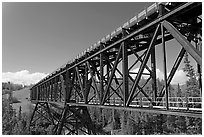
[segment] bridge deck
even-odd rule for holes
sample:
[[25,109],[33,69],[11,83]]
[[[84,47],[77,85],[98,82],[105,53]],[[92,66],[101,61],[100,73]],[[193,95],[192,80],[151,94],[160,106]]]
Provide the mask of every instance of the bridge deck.
[[[175,115],[180,116],[194,117],[198,118],[202,118],[202,113],[201,109],[197,109],[196,111],[188,111],[184,110],[180,111],[180,109],[173,109],[165,110],[165,108],[157,106],[152,108],[150,107],[134,107],[132,106],[126,107],[114,105],[107,104],[109,105],[104,105],[96,104],[98,105],[92,104],[76,103],[67,103],[68,105],[73,106],[78,106],[95,107],[107,109],[116,109],[121,110],[134,111],[143,112],[159,114]],[[64,109],[64,107],[65,103],[63,102],[47,101],[32,101],[32,103],[43,102],[47,102],[53,106],[59,109]]]

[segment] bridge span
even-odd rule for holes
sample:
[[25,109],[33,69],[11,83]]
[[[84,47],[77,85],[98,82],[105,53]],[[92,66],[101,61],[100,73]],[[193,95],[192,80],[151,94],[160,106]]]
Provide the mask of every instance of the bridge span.
[[[197,62],[198,78],[201,93],[201,87],[202,81],[201,77],[202,59],[201,47],[202,43],[202,2],[166,2],[164,3],[155,3],[146,8],[121,26],[94,44],[40,81],[31,88],[31,100],[35,105],[30,124],[30,128],[35,125],[36,121],[43,117],[55,125],[53,129],[54,134],[62,134],[62,129],[66,128],[69,134],[77,134],[76,129],[81,126],[80,131],[89,134],[97,134],[95,133],[87,107],[109,108],[160,114],[186,116],[191,117],[202,117],[202,97],[189,97],[187,96],[183,98],[170,96],[169,90],[170,84],[185,54],[188,53]],[[174,39],[179,43],[181,48],[173,64],[168,77],[167,74],[167,59],[166,50],[167,42]],[[163,60],[164,80],[164,87],[159,90],[157,83],[157,59],[156,48],[159,47],[162,49],[162,57],[158,57]],[[147,92],[144,87],[151,81],[151,90]],[[139,70],[137,73],[132,71],[135,66],[139,66]],[[144,75],[148,77],[145,82],[141,82]],[[72,127],[65,126],[68,122]],[[135,61],[130,63],[130,59]],[[148,73],[143,70],[147,69]]]

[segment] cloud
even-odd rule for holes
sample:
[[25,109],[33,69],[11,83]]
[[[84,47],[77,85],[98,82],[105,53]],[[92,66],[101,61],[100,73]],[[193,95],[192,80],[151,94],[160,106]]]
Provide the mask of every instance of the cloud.
[[[171,82],[171,84],[178,84],[179,83],[181,85],[185,84],[188,79],[188,78],[185,73],[185,72],[182,71],[184,70],[177,70]],[[169,73],[168,72],[168,74],[169,74]]]
[[23,71],[11,72],[3,72],[2,75],[2,81],[5,82],[9,82],[7,81],[17,84],[21,84],[25,85],[34,84],[36,83],[43,78],[49,74],[47,74],[38,72],[32,73],[31,73],[27,70],[21,70]]
[[[171,82],[171,84],[178,84],[178,83],[182,85],[185,84],[188,79],[186,76],[186,74],[182,71],[184,70],[177,70]],[[156,77],[160,79],[160,80],[164,79],[164,73],[158,69],[156,69]],[[139,69],[140,68],[137,68],[131,71],[132,72],[138,73]],[[143,75],[141,76],[146,79],[149,78],[149,75]],[[144,69],[143,73],[147,73],[149,74],[149,71],[146,69]],[[131,74],[131,75],[134,79],[136,76],[136,74]],[[167,77],[169,74],[170,73],[167,73]]]
[[[158,69],[156,69],[157,77],[157,78],[162,79],[163,79],[164,75],[163,72],[162,72]],[[140,68],[137,68],[133,70],[130,72],[138,73],[139,69]],[[142,77],[146,79],[149,78],[149,75],[142,75]],[[150,74],[148,70],[146,69],[144,69],[143,73],[145,73]],[[134,79],[136,76],[136,74],[131,74],[131,75]]]
[[[131,70],[131,72],[138,73],[139,69],[140,68],[135,68],[137,69]],[[149,76],[149,75],[142,75],[142,78],[143,76],[146,80]],[[149,71],[146,69],[144,69],[143,73],[148,73],[149,74]],[[130,74],[134,79],[136,76],[136,74]]]

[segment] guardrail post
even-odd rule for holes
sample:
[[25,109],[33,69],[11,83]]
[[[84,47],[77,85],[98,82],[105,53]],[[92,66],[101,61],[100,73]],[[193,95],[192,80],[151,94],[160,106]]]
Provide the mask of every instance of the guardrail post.
[[186,93],[185,100],[186,105],[185,103],[185,105],[187,109],[188,110],[189,110],[188,101],[188,93]]
[[[104,73],[103,62],[103,53],[100,53],[100,105],[102,103],[104,91],[104,83],[103,85],[104,79],[104,75],[103,77]],[[101,42],[100,46],[100,50],[104,49],[103,48],[103,44]]]

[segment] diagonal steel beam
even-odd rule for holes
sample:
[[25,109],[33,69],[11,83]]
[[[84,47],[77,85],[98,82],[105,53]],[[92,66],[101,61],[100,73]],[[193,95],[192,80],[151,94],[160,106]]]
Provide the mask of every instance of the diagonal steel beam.
[[[152,102],[152,99],[147,95],[143,89],[144,87],[148,82],[151,78],[151,75],[146,81],[144,85],[141,87],[138,85],[137,86],[139,90],[139,91],[143,93],[143,96],[144,94],[146,98],[154,105],[154,102]],[[130,80],[134,83],[134,80],[130,75],[128,76]],[[133,100],[135,96],[133,94],[132,100]]]
[[76,72],[78,80],[81,90],[81,91],[83,95],[84,101],[85,99],[85,95],[82,82],[81,79],[79,72],[79,70],[77,66],[76,67]]
[[158,24],[152,39],[150,43],[149,48],[148,47],[147,52],[145,56],[142,64],[139,70],[138,74],[131,90],[126,104],[127,107],[130,103],[134,94],[134,92],[139,82],[142,75],[142,73],[149,58],[151,51],[151,50],[155,43],[157,39],[158,34],[159,34],[160,24]]
[[[128,70],[130,71],[137,63],[139,60],[138,58],[129,68]],[[140,58],[144,58],[143,57],[146,53],[146,52],[145,50],[142,54],[141,56],[140,54]],[[130,48],[132,48],[133,47],[129,46],[130,50],[134,50]]]
[[85,62],[87,63],[88,68],[90,72],[91,78],[93,82],[95,91],[97,92],[98,98],[99,100],[100,98],[100,94],[98,89],[96,83],[93,72],[91,69],[89,61]]
[[102,104],[104,104],[108,93],[108,91],[112,82],[115,72],[116,68],[118,64],[118,62],[120,58],[122,47],[120,46],[119,50],[117,54],[118,54],[114,63],[111,74],[109,78],[107,86],[105,90],[104,96],[102,102]]
[[[147,98],[152,104],[152,100],[151,99],[145,92],[142,88],[142,86],[141,88],[138,84],[137,86],[140,90]],[[130,73],[128,76],[130,80],[134,83],[134,79],[130,76]],[[116,69],[121,76],[123,76],[123,75],[116,67]],[[150,78],[151,80],[151,77]],[[133,98],[132,97],[132,99],[133,99]],[[153,103],[153,105],[154,105],[154,104]]]
[[[96,67],[90,62],[90,63],[92,66],[98,77],[99,79],[100,77],[100,76],[99,72],[98,72]],[[110,88],[114,91],[116,90],[110,85]],[[104,79],[105,84],[108,84],[108,82]],[[116,93],[120,98],[121,96]],[[105,57],[105,56],[104,55],[104,57]],[[120,61],[119,60],[119,62],[120,62]],[[116,69],[117,69],[117,68],[116,67]]]
[[[142,64],[143,60],[140,58],[144,55],[143,53],[141,57],[135,52],[131,46],[129,46],[134,55],[138,58],[138,59]],[[152,75],[152,72],[150,68],[146,65],[145,64],[145,68],[150,72],[150,75]],[[144,54],[146,52],[145,50]]]
[[196,50],[196,48],[181,34],[172,24],[165,20],[165,21],[162,22],[162,24],[171,34],[185,49],[188,53],[190,53],[191,56],[195,59],[198,64],[202,66],[202,53],[200,51]]
[[[143,89],[149,81],[151,78],[150,76],[146,81],[143,86],[138,89],[142,89],[142,90],[138,90],[138,92],[133,96],[133,100],[136,96],[137,98],[137,96],[141,91],[143,93]],[[151,102],[153,101],[148,97],[147,99]]]
[[[116,78],[113,78],[115,81],[117,85],[121,85],[119,86],[115,89],[110,85],[110,87],[112,90],[112,92],[113,90],[115,94],[122,100],[123,100],[122,96],[118,93],[117,92],[118,89],[120,88],[121,91],[121,88],[119,87],[123,84],[120,84],[119,83],[116,77],[115,72],[113,76],[114,77]],[[113,69],[114,65],[112,62],[111,63],[107,56],[104,55],[104,57],[106,60],[110,65],[110,67],[113,67],[109,69]],[[120,74],[122,77],[122,74],[117,68],[116,66],[116,69]],[[107,85],[108,85],[108,81],[106,80],[104,80]],[[103,102],[105,103],[109,97],[105,97],[108,98]],[[119,65],[119,63],[122,59],[120,61],[120,57],[118,63]]]
[[[168,77],[167,81],[167,85],[168,87],[170,83],[173,78],[174,75],[179,65],[182,60],[185,53],[186,52],[184,48],[182,48],[173,66]],[[159,95],[160,98],[164,96],[165,90],[165,86],[161,91]],[[159,101],[158,106],[160,103]],[[162,100],[157,100],[160,101]]]

